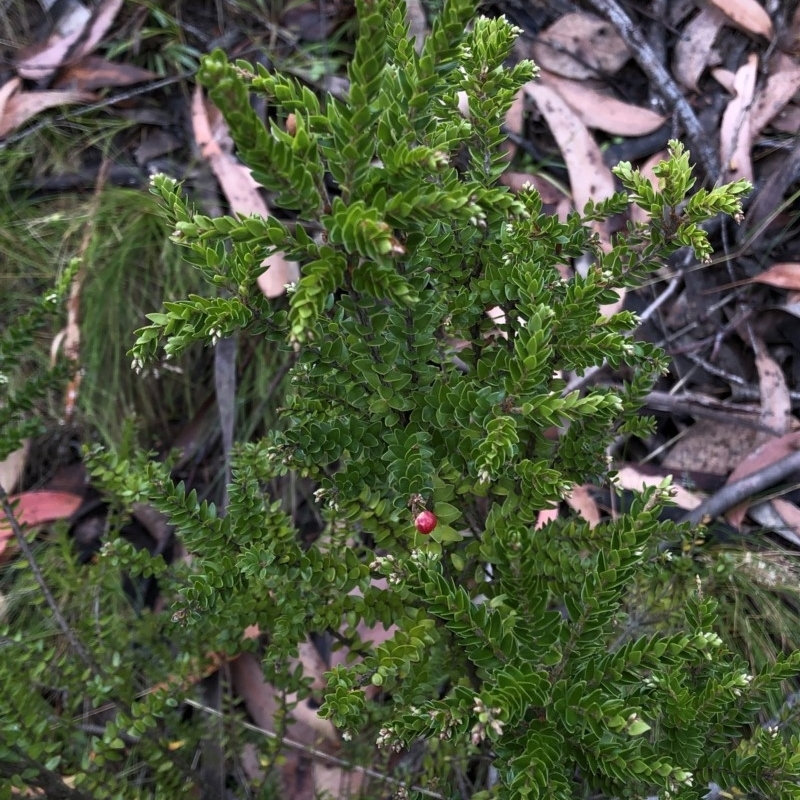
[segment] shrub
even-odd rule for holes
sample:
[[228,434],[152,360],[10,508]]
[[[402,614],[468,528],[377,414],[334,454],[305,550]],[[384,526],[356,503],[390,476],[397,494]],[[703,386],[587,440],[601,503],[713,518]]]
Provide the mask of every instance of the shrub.
[[[454,774],[471,768],[485,790],[500,797],[701,797],[708,784],[765,798],[798,797],[799,745],[783,725],[763,728],[758,716],[800,664],[796,653],[753,676],[714,631],[715,603],[699,586],[682,611],[683,627],[640,635],[629,621],[631,588],[670,569],[669,552],[658,545],[691,534],[658,518],[669,487],[642,491],[625,514],[594,527],[569,515],[537,528],[538,511],[558,504],[576,483],[608,481],[607,446],[615,435],[645,435],[652,422],[639,413],[641,399],[667,366],[663,352],[633,336],[638,319],[630,311],[601,315],[617,288],[637,286],[679,247],[691,246],[702,260],[711,252],[701,223],[719,213],[740,215],[744,182],[694,192],[688,156],[677,141],[658,171],[658,190],[626,163],[615,170],[624,190],[561,221],[545,213],[533,188],[514,195],[500,185],[504,114],[517,91],[536,71],[529,62],[505,67],[517,31],[503,19],[476,18],[473,0],[448,0],[419,54],[409,37],[402,2],[359,0],[359,32],[346,99],[319,99],[294,79],[212,53],[198,75],[227,121],[240,154],[285,216],[211,219],[196,212],[168,176],[153,179],[188,259],[208,279],[209,294],[166,304],[139,333],[131,355],[140,368],[162,351],[175,358],[195,340],[210,343],[239,331],[283,345],[293,362],[280,431],[237,448],[226,515],[171,480],[167,465],[96,452],[90,461],[97,479],[125,503],[147,502],[166,513],[195,560],[178,588],[175,615],[210,647],[237,653],[245,627],[256,623],[267,638],[263,674],[282,691],[307,696],[311,688],[293,661],[310,631],[329,632],[354,655],[349,665],[331,669],[321,710],[349,738],[371,737],[378,746],[401,750],[422,741],[430,745],[426,781],[454,794]],[[264,487],[289,472],[315,481],[324,528],[315,542],[301,547],[293,520]],[[302,264],[285,307],[260,295],[256,283],[264,258],[278,250]],[[590,226],[622,212],[634,202],[650,213],[650,224],[631,226],[605,251]],[[626,369],[627,382],[568,393],[563,375],[606,363]],[[271,100],[277,114],[265,127],[249,104],[251,92]],[[389,639],[374,647],[359,635],[359,625],[390,627]],[[586,274],[565,278],[558,267],[586,254],[592,262]],[[439,522],[427,536],[416,532],[415,519],[429,509]],[[469,115],[459,112],[459,93],[468,97]]]

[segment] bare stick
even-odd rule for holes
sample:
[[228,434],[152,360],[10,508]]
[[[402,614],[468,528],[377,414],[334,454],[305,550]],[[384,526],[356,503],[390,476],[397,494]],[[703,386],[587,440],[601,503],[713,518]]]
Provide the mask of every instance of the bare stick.
[[615,0],[589,0],[590,4],[600,13],[612,23],[631,52],[634,58],[653,84],[655,88],[673,108],[685,129],[693,150],[702,164],[711,183],[718,179],[720,171],[716,153],[709,143],[710,137],[700,124],[692,109],[668,72],[657,58],[649,44],[624,11]]
[[726,485],[682,518],[682,521],[694,524],[699,524],[708,518],[713,519],[722,514],[739,503],[751,497],[772,487],[794,473],[800,471],[800,451],[797,451],[737,481]]

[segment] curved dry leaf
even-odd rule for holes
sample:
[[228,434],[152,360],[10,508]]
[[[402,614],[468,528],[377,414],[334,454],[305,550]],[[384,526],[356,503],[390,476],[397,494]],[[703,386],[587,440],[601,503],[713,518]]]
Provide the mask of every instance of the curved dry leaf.
[[537,65],[565,77],[578,79],[615,74],[630,58],[630,52],[622,39],[610,23],[594,15],[579,13],[570,13],[562,16],[549,27],[541,32],[532,46],[532,56]]
[[764,272],[750,279],[750,282],[761,283],[780,288],[794,290],[800,290],[800,263],[792,262],[780,262],[774,264]]
[[567,166],[574,205],[581,212],[589,200],[599,201],[612,195],[614,191],[614,181],[610,169],[604,164],[600,150],[593,138],[578,116],[566,102],[550,87],[533,81],[526,84],[524,88],[527,95],[531,97],[544,117],[556,141]]
[[[780,436],[786,434],[790,429],[792,415],[791,398],[782,369],[769,353],[763,341],[754,336],[753,343],[755,354],[755,362],[759,378],[759,390],[761,407],[760,412],[760,423],[775,435]],[[760,433],[757,441],[759,445],[764,439],[773,438],[767,433]]]
[[9,101],[19,90],[22,82],[20,78],[14,77],[7,81],[0,89],[0,122],[5,115],[6,107]]
[[[506,113],[505,120],[505,127],[509,132],[518,136],[522,135],[524,121],[525,99],[524,91],[520,88]],[[509,138],[502,145],[504,152],[504,160],[511,161],[514,157],[518,148]]]
[[747,33],[771,40],[773,33],[773,27],[770,17],[762,6],[755,0],[707,0],[708,4],[718,9],[733,25]]
[[589,524],[590,529],[595,527],[601,522],[601,515],[597,503],[592,495],[588,486],[584,485],[575,485],[566,498],[567,505]]
[[[669,156],[668,150],[662,150],[651,156],[640,168],[641,173],[656,189],[659,185],[659,180],[654,171],[655,167],[661,162],[667,159]],[[637,223],[645,224],[649,221],[650,215],[641,207],[633,203],[630,207],[629,213],[632,222]]]
[[724,181],[732,181],[742,178],[753,181],[753,168],[751,159],[752,137],[749,113],[753,101],[758,63],[758,56],[752,52],[744,65],[737,70],[734,80],[735,95],[728,104],[722,118],[720,129],[720,157]]
[[538,511],[536,521],[534,527],[535,530],[540,530],[546,526],[549,523],[559,518],[559,511],[558,507],[549,507]]
[[54,89],[93,90],[101,88],[126,86],[154,80],[158,76],[151,71],[129,64],[112,62],[97,56],[86,56],[80,60],[69,65],[60,72],[53,84]]
[[553,205],[561,201],[565,197],[564,193],[545,176],[537,174],[514,172],[503,172],[499,179],[500,183],[508,187],[515,193],[519,192],[527,185],[532,186],[540,195],[544,204]]
[[541,70],[540,79],[544,84],[552,87],[570,106],[587,127],[602,130],[611,134],[629,136],[644,136],[657,130],[666,122],[666,117],[648,109],[623,102],[582,82],[572,80],[560,77],[546,70]]
[[[265,217],[269,215],[267,206],[249,169],[242,164],[230,153],[223,149],[230,147],[230,139],[227,127],[218,111],[209,101],[204,99],[201,87],[198,85],[193,96],[191,113],[193,130],[196,142],[220,186],[233,212],[241,216],[254,214]],[[287,260],[282,253],[274,253],[264,261],[265,271],[258,279],[259,288],[266,297],[271,298],[284,294],[286,285],[298,281],[299,271],[297,263]]]
[[[664,481],[662,475],[654,475],[641,472],[632,465],[627,465],[617,469],[616,483],[622,488],[631,491],[642,491],[643,487],[658,486]],[[685,510],[692,510],[701,504],[702,499],[679,484],[674,482],[671,487],[672,500],[675,505]]]
[[30,439],[24,439],[21,447],[8,454],[4,460],[0,461],[0,488],[8,494],[13,491],[21,476],[27,462],[27,458],[30,447]]
[[90,92],[80,91],[34,91],[14,94],[7,100],[0,123],[0,138],[4,137],[38,114],[47,109],[71,104],[92,102],[96,100],[96,96]]
[[[81,496],[69,492],[45,490],[25,492],[8,498],[15,505],[14,512],[17,521],[22,525],[33,526],[68,518],[78,509],[83,501]],[[8,521],[0,511],[0,556],[15,545],[15,536]]]
[[774,66],[763,88],[758,94],[750,114],[753,135],[760,133],[766,125],[784,109],[800,88],[800,64],[793,58],[783,53],[779,53],[770,67]]
[[713,44],[726,19],[720,11],[712,6],[706,6],[684,28],[675,46],[672,71],[676,79],[687,88],[693,91],[697,90],[697,82],[714,57]]
[[720,67],[712,70],[711,73],[715,79],[725,90],[731,94],[735,94],[734,82],[735,80],[735,73],[729,70]]

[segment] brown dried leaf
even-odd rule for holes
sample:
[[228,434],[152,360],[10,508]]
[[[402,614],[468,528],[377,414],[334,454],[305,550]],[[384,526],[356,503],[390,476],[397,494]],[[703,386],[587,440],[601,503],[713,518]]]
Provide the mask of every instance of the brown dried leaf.
[[20,78],[14,77],[7,81],[0,89],[0,121],[4,118],[7,105],[9,101],[18,91],[22,82]]
[[[506,113],[505,122],[506,129],[511,133],[520,136],[523,131],[525,103],[525,95],[523,90],[519,90]],[[504,156],[505,160],[512,161],[517,151],[517,146],[508,138],[503,144]]]
[[710,66],[714,57],[713,45],[720,30],[725,23],[726,17],[711,5],[703,8],[684,28],[674,49],[673,66],[673,73],[676,79],[687,88],[693,91],[697,91],[697,82],[706,68]]
[[565,196],[563,192],[557,187],[545,176],[537,174],[513,172],[504,172],[500,177],[499,182],[508,187],[515,193],[520,191],[527,185],[532,186],[541,196],[543,204],[553,205],[561,201]]
[[712,70],[711,74],[715,79],[725,90],[731,94],[735,94],[734,82],[736,74],[729,70],[720,67]]
[[575,208],[581,212],[589,200],[599,201],[608,197],[614,192],[614,181],[610,169],[604,164],[600,150],[593,138],[578,116],[553,88],[533,81],[526,84],[524,88],[527,95],[531,97],[544,117],[558,145],[567,167]]
[[[695,471],[721,476],[727,476],[754,448],[758,431],[735,423],[708,419],[701,419],[685,431],[682,436],[673,446],[662,462],[665,469],[680,471]],[[746,415],[741,415],[747,419],[752,419]]]
[[601,521],[601,515],[597,503],[593,497],[588,486],[584,485],[575,485],[566,499],[567,505],[589,524],[590,528],[594,528]]
[[800,65],[797,60],[783,53],[778,53],[771,65],[771,72],[763,88],[758,94],[750,113],[752,130],[754,135],[762,131],[772,119],[778,115],[795,95],[800,87]]
[[[759,377],[759,390],[761,402],[760,421],[763,426],[774,432],[775,436],[785,435],[790,429],[792,417],[791,398],[782,370],[776,361],[772,358],[763,342],[754,336],[755,362]],[[760,433],[757,440],[759,444],[766,438],[770,438],[770,434]]]
[[25,439],[21,447],[9,454],[0,464],[0,488],[8,494],[13,491],[24,470],[30,445],[30,439]]
[[534,526],[535,530],[539,530],[546,526],[550,522],[555,521],[559,516],[559,509],[556,507],[552,507],[539,510],[537,514],[537,518]]
[[736,93],[729,103],[723,115],[720,128],[720,154],[724,181],[732,181],[742,178],[753,181],[753,168],[751,159],[752,141],[752,134],[750,122],[750,110],[753,100],[758,64],[758,56],[752,52],[744,65],[737,70],[734,80],[734,89]]
[[158,76],[154,73],[130,64],[112,62],[98,56],[87,56],[70,65],[61,71],[52,86],[57,89],[90,90],[101,88],[126,86],[153,80]]
[[[654,171],[655,167],[662,161],[666,160],[669,155],[667,150],[662,150],[651,156],[640,168],[641,174],[648,179],[653,186],[657,188],[659,185],[659,180]],[[630,207],[630,218],[635,223],[639,223],[646,224],[651,216],[642,208],[634,203]]]
[[761,5],[755,0],[707,0],[708,4],[716,8],[736,27],[752,35],[771,39],[773,35],[773,27],[770,17]]
[[0,121],[0,138],[4,137],[44,110],[65,105],[90,102],[96,100],[96,96],[91,93],[83,91],[34,91],[14,94],[6,102],[3,115]]
[[[641,491],[643,487],[659,486],[663,480],[662,476],[649,474],[640,472],[634,465],[627,465],[617,469],[617,483],[621,488],[631,491]],[[701,504],[702,499],[677,483],[673,483],[671,490],[674,504],[685,510],[692,510]]]
[[540,78],[544,84],[552,87],[572,108],[586,127],[598,129],[612,134],[630,136],[642,136],[652,133],[665,123],[667,118],[649,109],[623,102],[608,94],[585,83],[563,78],[545,70],[541,70]]
[[[196,142],[218,181],[233,211],[242,216],[257,214],[265,217],[269,215],[269,211],[249,170],[230,153],[223,150],[222,143],[230,140],[227,127],[218,111],[209,101],[204,99],[201,88],[198,84],[193,97],[192,106],[192,124]],[[296,262],[289,261],[280,253],[275,253],[264,260],[265,271],[258,279],[259,286],[266,297],[276,297],[284,294],[286,285],[298,281],[299,271]]]
[[761,283],[779,288],[800,291],[800,263],[792,262],[780,262],[774,264],[763,272],[749,279],[750,282]]
[[630,53],[622,39],[609,22],[593,15],[581,13],[570,13],[562,16],[549,27],[540,33],[532,47],[533,59],[539,66],[564,77],[577,79],[613,75],[630,59]]

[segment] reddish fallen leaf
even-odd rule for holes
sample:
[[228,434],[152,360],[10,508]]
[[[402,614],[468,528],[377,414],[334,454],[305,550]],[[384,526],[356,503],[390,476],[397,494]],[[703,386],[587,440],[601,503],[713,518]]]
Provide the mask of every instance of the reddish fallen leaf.
[[749,282],[766,284],[774,287],[798,291],[800,291],[800,263],[794,262],[780,262],[774,264],[766,270],[750,279]]
[[[27,492],[10,497],[11,502],[16,504],[14,508],[15,517],[19,523],[30,527],[68,518],[76,511],[83,501],[81,496],[67,492],[51,491],[44,490]],[[15,535],[5,515],[0,514],[0,557],[9,555],[10,551],[15,547]]]
[[756,97],[751,113],[751,127],[755,135],[765,128],[787,105],[797,92],[800,82],[800,63],[794,58],[784,53],[778,53],[770,65],[770,74],[764,86]]
[[566,499],[567,505],[589,524],[590,528],[594,528],[601,520],[600,510],[588,487],[584,485],[575,485]]
[[535,530],[539,530],[546,526],[548,523],[557,519],[559,515],[559,509],[556,507],[552,507],[539,510],[534,528]]
[[752,141],[752,133],[750,121],[750,111],[753,101],[758,65],[758,56],[752,52],[748,57],[747,62],[738,69],[734,78],[734,87],[735,95],[729,103],[723,115],[720,127],[720,156],[724,181],[732,181],[742,178],[753,181],[753,168],[751,159]]
[[[259,191],[259,186],[252,176],[249,169],[239,162],[229,150],[232,146],[227,128],[221,115],[211,102],[204,99],[201,87],[197,85],[192,102],[192,123],[195,139],[202,154],[206,159],[234,213],[243,216],[255,214],[265,217],[269,215],[268,208]],[[286,260],[282,253],[275,253],[264,260],[265,271],[259,278],[259,286],[266,297],[276,297],[285,293],[285,285],[297,281],[299,274],[297,263]]]
[[609,22],[593,15],[582,13],[569,13],[562,16],[546,29],[540,33],[532,47],[532,57],[539,66],[564,77],[578,79],[613,75],[629,60],[630,53],[622,39]]
[[0,121],[0,138],[5,137],[12,131],[46,109],[70,104],[92,102],[97,98],[92,93],[81,91],[36,91],[18,93],[9,98],[5,105],[4,112]]
[[[643,487],[658,486],[663,482],[663,476],[648,474],[640,471],[633,465],[627,465],[618,469],[616,482],[622,488],[631,491],[642,491]],[[702,499],[677,483],[673,483],[671,488],[672,500],[676,506],[685,510],[692,510],[701,504]]]
[[683,29],[675,46],[672,67],[673,74],[678,81],[687,88],[693,91],[697,91],[697,82],[703,73],[710,65],[715,56],[713,45],[727,18],[717,9],[712,6],[706,6]]
[[636,136],[644,136],[655,131],[665,123],[667,118],[649,109],[623,102],[603,91],[592,87],[586,83],[560,77],[546,70],[541,70],[540,79],[544,84],[553,88],[570,106],[586,127],[602,130],[615,135]]
[[154,72],[129,64],[112,62],[97,56],[86,56],[76,62],[69,65],[61,71],[53,85],[54,89],[87,90],[93,90],[101,88],[118,87],[126,86],[154,80],[157,76]]
[[747,33],[769,39],[773,37],[773,27],[770,17],[762,6],[755,0],[707,0],[708,4],[718,9],[734,26]]

